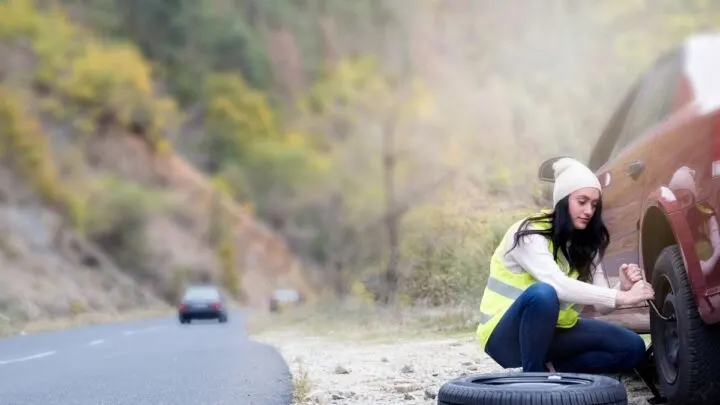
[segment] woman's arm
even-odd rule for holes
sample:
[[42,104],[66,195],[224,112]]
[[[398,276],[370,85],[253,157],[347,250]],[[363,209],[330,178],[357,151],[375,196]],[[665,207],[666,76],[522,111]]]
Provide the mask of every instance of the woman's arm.
[[[602,265],[600,262],[596,262],[595,270],[593,273],[593,285],[606,288],[611,288],[619,291],[621,283],[617,282],[614,286],[610,286],[607,279]],[[603,315],[605,315],[610,313],[616,308],[599,304],[595,304],[594,307],[597,312]]]
[[[522,238],[521,242],[509,254],[514,260],[537,280],[551,285],[556,291],[560,300],[577,304],[599,306],[615,309],[618,290],[604,286],[594,285],[570,278],[556,264],[550,251],[547,239],[541,235],[529,235]],[[514,237],[511,232],[510,238]]]

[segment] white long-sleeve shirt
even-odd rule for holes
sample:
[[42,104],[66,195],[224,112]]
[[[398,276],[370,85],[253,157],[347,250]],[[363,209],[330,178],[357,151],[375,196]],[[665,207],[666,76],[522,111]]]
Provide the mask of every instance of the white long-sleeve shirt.
[[[592,284],[570,278],[562,270],[555,261],[549,247],[548,239],[541,235],[530,235],[522,238],[517,246],[503,257],[505,268],[514,273],[528,272],[539,282],[544,282],[552,286],[556,290],[560,303],[570,303],[584,305],[593,305],[597,311],[604,315],[616,309],[616,299],[619,289],[619,283],[613,287],[610,287],[600,262],[596,267],[592,278]],[[518,224],[510,231],[506,240],[506,252],[513,246],[515,234]],[[575,310],[581,311],[582,307]],[[560,257],[563,253],[559,252]]]

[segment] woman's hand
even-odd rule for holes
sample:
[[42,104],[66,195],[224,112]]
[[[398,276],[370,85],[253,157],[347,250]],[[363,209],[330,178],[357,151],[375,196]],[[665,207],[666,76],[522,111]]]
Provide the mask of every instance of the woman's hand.
[[621,290],[626,291],[630,290],[636,282],[643,280],[643,271],[635,264],[621,264],[619,273],[621,284]]
[[654,292],[651,285],[643,280],[641,280],[632,285],[630,289],[626,291],[619,291],[616,298],[616,306],[636,305],[647,300],[654,299]]

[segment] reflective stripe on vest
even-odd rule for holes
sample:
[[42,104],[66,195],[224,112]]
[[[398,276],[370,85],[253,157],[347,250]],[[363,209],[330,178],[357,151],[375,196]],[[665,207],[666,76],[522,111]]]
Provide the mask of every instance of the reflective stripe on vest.
[[[491,259],[489,277],[482,298],[480,308],[480,317],[477,331],[477,335],[481,346],[485,347],[490,335],[506,311],[523,292],[527,288],[538,281],[528,273],[524,272],[517,274],[507,270],[503,264],[502,258],[505,254],[508,235],[513,226],[508,229],[501,242],[497,247]],[[573,303],[562,303],[556,326],[560,328],[569,328],[575,325],[580,316]],[[562,270],[572,278],[577,279],[579,275],[578,271],[571,270],[567,262],[560,256],[557,263]],[[536,229],[545,229],[549,228],[549,223],[537,222],[530,225]],[[552,242],[548,240],[548,248],[552,252]]]
[[[523,290],[505,283],[504,282],[493,277],[490,277],[487,282],[486,289],[503,296],[514,301],[523,293]],[[484,324],[492,318],[493,316],[480,311],[480,324]],[[563,303],[560,307],[560,311],[566,311],[570,309],[574,309],[575,303]]]

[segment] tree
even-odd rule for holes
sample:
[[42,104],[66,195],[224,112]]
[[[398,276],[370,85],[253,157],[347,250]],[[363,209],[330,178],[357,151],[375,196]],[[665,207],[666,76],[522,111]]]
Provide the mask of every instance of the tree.
[[[337,279],[345,282],[335,284],[347,286],[347,272],[365,268],[363,257],[375,251],[374,258],[383,257],[385,262],[378,293],[381,302],[390,303],[395,295],[399,278],[400,226],[404,214],[428,192],[447,179],[448,166],[427,157],[423,148],[430,138],[437,140],[436,132],[431,130],[436,118],[433,114],[434,100],[425,83],[408,69],[393,74],[384,71],[374,58],[343,58],[327,72],[326,79],[316,84],[309,97],[302,102],[304,115],[311,118],[305,122],[305,132],[318,135],[310,138],[333,158],[333,175],[326,179],[324,193],[330,196],[326,203],[338,217],[325,223],[329,255],[327,264]],[[384,229],[382,238],[378,238],[378,229]],[[348,262],[354,257],[360,261],[353,263]],[[342,287],[337,287],[336,292],[341,293]]]

